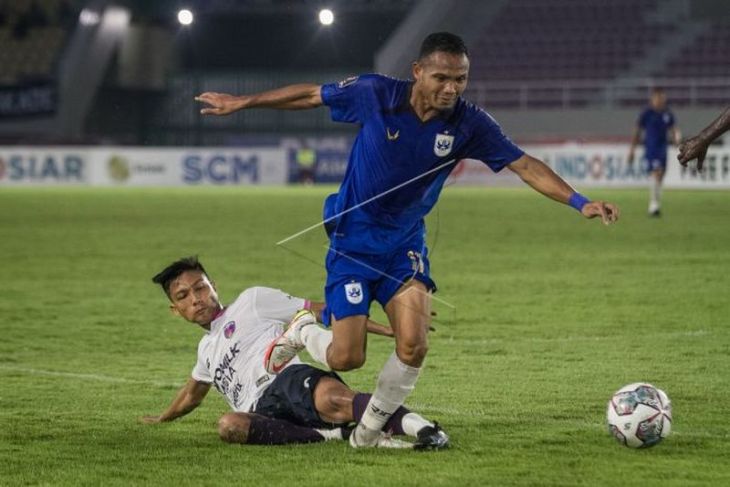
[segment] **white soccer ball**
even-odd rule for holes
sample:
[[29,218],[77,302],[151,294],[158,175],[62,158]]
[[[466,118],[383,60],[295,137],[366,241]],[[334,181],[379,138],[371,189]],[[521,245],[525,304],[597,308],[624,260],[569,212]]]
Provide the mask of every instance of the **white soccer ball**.
[[608,403],[607,414],[608,432],[613,435],[619,443],[632,448],[644,448],[654,446],[670,434],[672,422],[672,409],[671,402],[665,392],[647,383],[634,383],[621,388],[613,395]]

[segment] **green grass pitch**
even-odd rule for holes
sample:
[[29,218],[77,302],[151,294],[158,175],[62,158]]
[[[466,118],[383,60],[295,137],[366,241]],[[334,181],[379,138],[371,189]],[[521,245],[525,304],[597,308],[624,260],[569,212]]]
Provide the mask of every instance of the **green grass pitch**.
[[[406,404],[445,425],[454,447],[443,452],[357,451],[342,443],[277,447],[230,446],[219,441],[214,424],[227,407],[213,390],[199,410],[176,422],[154,426],[139,424],[137,417],[161,412],[190,373],[202,330],[169,315],[162,293],[149,279],[172,259],[199,253],[226,302],[251,285],[267,285],[315,300],[323,295],[325,236],[319,228],[279,248],[274,243],[317,221],[328,188],[50,189],[1,189],[0,194],[0,485],[279,485],[300,486],[449,485],[730,485],[730,381],[730,218],[730,192],[666,191],[662,219],[646,217],[647,190],[587,191],[592,197],[613,200],[622,208],[621,222],[611,228],[580,218],[577,213],[525,189],[446,189],[429,220],[432,273],[439,286],[436,321],[424,374]],[[633,381],[649,381],[666,390],[674,404],[673,434],[656,448],[636,451],[621,447],[607,434],[604,422],[606,402],[614,390]],[[371,337],[366,367],[343,375],[353,387],[369,391],[393,344],[383,337]]]

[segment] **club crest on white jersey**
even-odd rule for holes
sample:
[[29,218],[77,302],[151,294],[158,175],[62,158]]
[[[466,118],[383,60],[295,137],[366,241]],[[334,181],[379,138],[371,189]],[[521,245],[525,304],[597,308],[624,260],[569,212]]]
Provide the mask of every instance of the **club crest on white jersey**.
[[434,146],[434,153],[439,157],[443,157],[447,156],[451,152],[453,145],[454,136],[445,134],[437,134],[435,139]]
[[357,304],[361,303],[363,299],[363,295],[361,283],[357,282],[354,282],[345,284],[345,289],[347,301],[353,304]]

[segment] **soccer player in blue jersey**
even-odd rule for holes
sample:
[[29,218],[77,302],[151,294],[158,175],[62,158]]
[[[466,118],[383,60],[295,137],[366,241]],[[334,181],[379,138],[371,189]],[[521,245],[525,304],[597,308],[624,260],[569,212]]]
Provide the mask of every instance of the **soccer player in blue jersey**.
[[653,88],[650,97],[650,106],[643,110],[640,116],[633,136],[628,158],[628,163],[633,164],[635,156],[635,150],[640,141],[643,131],[644,137],[644,158],[647,171],[651,176],[650,191],[649,215],[655,217],[660,216],[662,182],[666,171],[668,140],[667,133],[671,132],[673,142],[678,145],[680,141],[680,134],[675,122],[675,118],[671,111],[667,108],[665,91],[660,88]]
[[436,202],[446,178],[461,158],[480,159],[496,172],[508,167],[537,191],[557,201],[571,206],[587,218],[600,217],[605,225],[618,220],[618,207],[602,201],[591,201],[573,189],[542,162],[526,154],[503,134],[498,124],[485,111],[460,97],[467,85],[469,60],[467,48],[458,36],[448,33],[433,33],[423,41],[419,56],[412,66],[413,80],[397,80],[373,73],[330,84],[297,84],[253,95],[236,96],[206,92],[195,99],[208,105],[200,113],[223,115],[242,109],[254,108],[301,109],[328,106],[334,121],[360,124],[360,130],[352,148],[345,177],[337,193],[327,198],[324,207],[325,226],[331,241],[326,258],[327,278],[323,319],[333,332],[326,336],[319,327],[290,327],[272,346],[268,368],[274,371],[304,346],[316,360],[338,371],[358,368],[365,362],[366,326],[371,301],[378,301],[384,308],[396,337],[396,349],[382,368],[375,391],[350,441],[353,447],[373,446],[385,422],[413,390],[428,348],[427,335],[430,318],[431,294],[437,288],[430,276],[424,218]]

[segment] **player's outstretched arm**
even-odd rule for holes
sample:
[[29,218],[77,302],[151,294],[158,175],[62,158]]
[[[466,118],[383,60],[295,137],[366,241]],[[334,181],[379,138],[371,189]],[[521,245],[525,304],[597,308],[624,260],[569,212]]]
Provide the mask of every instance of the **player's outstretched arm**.
[[526,154],[507,166],[518,175],[521,179],[535,190],[556,201],[573,206],[577,209],[587,218],[601,217],[602,222],[607,225],[617,221],[619,216],[619,210],[615,205],[601,201],[588,201],[581,196],[549,167],[541,161]]
[[153,424],[163,422],[171,421],[187,414],[192,411],[200,405],[210,389],[210,384],[200,382],[190,378],[184,386],[180,390],[175,398],[168,408],[161,414],[157,416],[145,416],[139,419],[144,423]]
[[196,97],[195,100],[208,105],[200,110],[200,114],[227,115],[243,109],[256,108],[266,108],[296,110],[315,108],[323,104],[321,96],[321,85],[313,84],[295,84],[272,90],[250,95],[243,95],[237,96],[224,93],[208,92],[203,93]]
[[681,143],[679,147],[678,161],[684,166],[693,159],[697,159],[697,166],[698,170],[702,170],[708,147],[714,140],[730,128],[730,108],[728,108],[716,119],[696,136],[690,138]]

